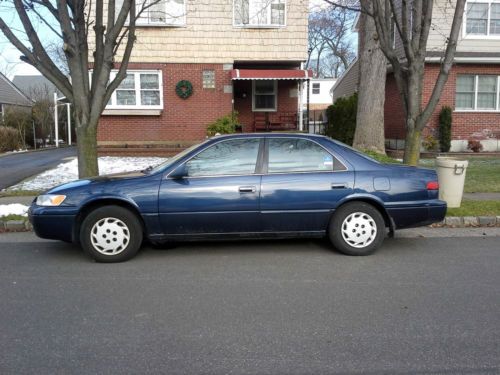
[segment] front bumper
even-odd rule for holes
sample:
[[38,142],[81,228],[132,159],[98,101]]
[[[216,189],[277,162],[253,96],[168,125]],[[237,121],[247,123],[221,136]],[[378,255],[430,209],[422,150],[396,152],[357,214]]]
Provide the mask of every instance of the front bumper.
[[77,213],[77,209],[74,207],[43,207],[32,204],[28,211],[29,220],[33,227],[35,233],[38,237],[46,239],[63,240],[61,241],[73,242],[74,240],[73,236]]

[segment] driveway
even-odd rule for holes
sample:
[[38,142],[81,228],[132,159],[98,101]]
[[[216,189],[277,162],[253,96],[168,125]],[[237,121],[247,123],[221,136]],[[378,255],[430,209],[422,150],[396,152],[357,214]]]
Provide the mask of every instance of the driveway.
[[378,253],[368,257],[349,257],[333,252],[326,242],[305,240],[184,244],[170,250],[147,248],[131,261],[119,264],[95,264],[73,245],[36,239],[31,233],[0,235],[0,354],[0,374],[102,373],[235,374],[415,374],[498,374],[500,369],[500,250],[497,237],[425,238],[388,238]]
[[56,166],[66,158],[76,156],[76,147],[63,147],[65,148],[60,148],[33,152],[15,153],[0,157],[0,190],[16,184],[25,179],[31,176],[42,172],[48,169]]

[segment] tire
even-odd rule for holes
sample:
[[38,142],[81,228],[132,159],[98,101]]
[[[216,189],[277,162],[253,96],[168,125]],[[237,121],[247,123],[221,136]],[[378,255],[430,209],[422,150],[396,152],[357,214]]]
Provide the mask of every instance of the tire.
[[142,227],[138,217],[128,209],[118,206],[112,206],[110,205],[97,208],[89,213],[85,218],[82,223],[80,231],[80,243],[85,252],[91,256],[95,261],[106,263],[122,262],[130,259],[135,256],[142,243],[143,235]]
[[331,242],[336,249],[343,254],[355,256],[362,256],[369,255],[375,252],[382,243],[385,236],[385,222],[380,212],[373,206],[364,202],[353,202],[347,203],[336,210],[332,219],[330,222],[328,234]]

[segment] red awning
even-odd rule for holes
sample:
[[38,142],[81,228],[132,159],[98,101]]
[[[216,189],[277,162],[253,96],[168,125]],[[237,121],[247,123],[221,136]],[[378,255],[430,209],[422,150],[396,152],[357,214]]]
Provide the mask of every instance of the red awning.
[[306,80],[312,78],[313,76],[312,70],[275,70],[269,69],[265,70],[251,69],[233,69],[231,72],[232,79],[235,80]]

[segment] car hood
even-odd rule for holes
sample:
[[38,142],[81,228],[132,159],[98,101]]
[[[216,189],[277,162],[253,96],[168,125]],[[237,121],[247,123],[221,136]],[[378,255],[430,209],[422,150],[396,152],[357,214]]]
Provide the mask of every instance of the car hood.
[[83,179],[77,180],[57,186],[47,191],[48,194],[56,193],[85,186],[87,185],[103,183],[111,181],[127,179],[135,178],[144,176],[144,173],[140,171],[129,172],[117,173],[108,175],[93,177],[87,179]]
[[144,173],[141,171],[134,171],[130,172],[125,172],[106,175],[101,176],[93,177],[88,180],[91,182],[95,182],[110,181],[122,179],[132,178],[144,176]]

